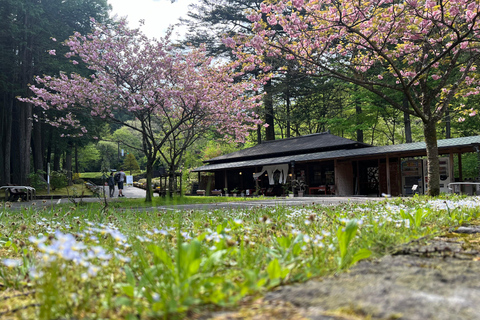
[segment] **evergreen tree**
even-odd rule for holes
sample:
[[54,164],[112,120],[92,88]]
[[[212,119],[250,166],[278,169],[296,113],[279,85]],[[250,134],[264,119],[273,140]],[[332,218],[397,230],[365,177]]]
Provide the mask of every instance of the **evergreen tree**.
[[[30,172],[30,150],[33,151],[33,165],[36,170],[45,169],[45,161],[49,160],[51,152],[62,153],[61,144],[56,144],[64,128],[52,128],[36,121],[43,118],[43,110],[33,107],[28,103],[17,101],[16,96],[24,96],[28,94],[28,84],[33,83],[33,77],[37,74],[58,74],[60,70],[68,71],[73,70],[61,53],[66,51],[59,43],[74,31],[85,31],[90,29],[90,17],[102,22],[107,18],[108,8],[106,0],[82,0],[72,1],[50,0],[42,1],[20,0],[2,0],[0,7],[0,128],[0,180],[2,184],[9,182],[21,184],[27,183],[27,179]],[[52,55],[44,54],[50,50]]]
[[132,153],[127,153],[123,163],[123,167],[125,171],[132,171],[136,171],[140,170],[140,168],[137,161],[135,157]]

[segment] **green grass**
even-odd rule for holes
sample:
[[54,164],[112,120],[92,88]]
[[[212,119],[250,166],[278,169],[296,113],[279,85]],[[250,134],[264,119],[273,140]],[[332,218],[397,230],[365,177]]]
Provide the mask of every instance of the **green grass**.
[[152,203],[146,203],[144,198],[139,199],[123,198],[115,202],[114,206],[121,207],[134,207],[138,208],[155,206],[174,205],[197,204],[215,203],[232,202],[245,201],[260,200],[264,200],[268,198],[262,196],[253,198],[251,197],[248,198],[244,197],[231,197],[209,196],[182,196],[164,197],[160,197],[154,196]]
[[94,194],[82,183],[83,184],[76,184],[72,186],[61,188],[57,188],[54,190],[50,190],[50,193],[48,194],[46,189],[38,190],[37,191],[37,196],[41,195],[42,196],[46,195],[65,196],[75,194],[81,195],[82,193],[87,196],[90,196]]
[[83,179],[88,179],[101,178],[103,177],[103,173],[101,172],[86,172],[84,173],[80,173],[80,178]]
[[[73,318],[78,319],[173,319],[188,318],[189,311],[236,306],[246,298],[260,295],[277,286],[344,271],[361,259],[383,256],[395,246],[417,238],[437,234],[447,228],[478,218],[480,212],[479,203],[466,198],[434,199],[417,197],[410,199],[391,199],[384,202],[363,205],[349,204],[330,206],[284,207],[231,210],[226,209],[193,211],[157,210],[142,210],[140,200],[121,200],[121,208],[110,206],[103,212],[98,204],[40,209],[33,206],[15,212],[6,206],[0,208],[0,297],[0,317],[47,319]],[[155,205],[168,201],[185,204],[190,201],[239,200],[219,197],[186,197],[172,200],[156,199]]]

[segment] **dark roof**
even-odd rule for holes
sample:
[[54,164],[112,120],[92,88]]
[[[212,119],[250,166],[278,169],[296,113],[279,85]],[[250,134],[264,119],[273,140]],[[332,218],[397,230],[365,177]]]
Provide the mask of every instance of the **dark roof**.
[[258,159],[267,156],[271,157],[292,155],[300,153],[306,153],[344,149],[348,149],[362,147],[370,147],[370,145],[333,135],[327,132],[320,133],[278,140],[267,141],[250,148],[245,149],[224,155],[205,161],[206,162],[211,164],[216,163]]
[[[417,156],[424,156],[426,153],[426,147],[425,142],[412,143],[384,146],[363,148],[346,150],[338,150],[332,151],[293,155],[280,157],[273,157],[254,160],[212,164],[206,165],[195,169],[196,172],[207,171],[212,171],[224,169],[238,168],[288,163],[291,161],[302,162],[331,160],[336,159],[356,159],[369,157],[382,158],[387,155],[392,156],[404,157]],[[475,146],[480,146],[480,136],[471,136],[473,137],[454,138],[450,139],[438,140],[438,149],[440,154],[457,151],[467,152],[471,152],[475,151]]]

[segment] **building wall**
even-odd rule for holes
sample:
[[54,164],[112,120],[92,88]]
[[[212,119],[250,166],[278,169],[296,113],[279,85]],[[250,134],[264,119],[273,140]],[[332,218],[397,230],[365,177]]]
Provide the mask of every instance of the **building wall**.
[[337,162],[335,165],[335,174],[336,194],[340,196],[353,195],[354,193],[354,187],[353,189],[354,184],[353,182],[354,178],[352,162],[348,161],[349,162]]
[[[390,159],[389,168],[390,166],[390,187],[392,196],[399,196],[402,192],[401,187],[401,183],[400,164],[398,159]],[[380,193],[388,194],[387,179],[386,166],[386,162],[381,162],[379,168],[379,175]]]

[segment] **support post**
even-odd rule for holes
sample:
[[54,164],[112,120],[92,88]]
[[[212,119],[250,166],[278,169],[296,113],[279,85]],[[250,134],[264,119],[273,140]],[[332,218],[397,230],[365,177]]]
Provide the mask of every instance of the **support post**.
[[224,187],[226,190],[226,194],[228,194],[228,182],[227,175],[227,171],[225,168],[224,173]]
[[386,170],[387,188],[387,194],[391,195],[391,190],[390,173],[390,166],[389,157],[387,154],[386,159]]
[[458,160],[459,174],[459,181],[462,182],[463,180],[463,175],[462,162],[461,153],[459,153],[461,152],[457,153]]
[[339,187],[338,178],[338,164],[337,159],[334,159],[334,172],[335,188],[337,193],[338,191],[338,195],[341,195],[341,191]]
[[455,182],[454,169],[454,156],[452,152],[450,152],[449,155],[449,170],[450,180],[451,182]]

